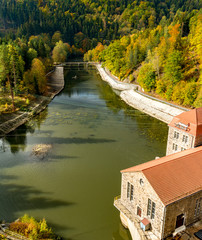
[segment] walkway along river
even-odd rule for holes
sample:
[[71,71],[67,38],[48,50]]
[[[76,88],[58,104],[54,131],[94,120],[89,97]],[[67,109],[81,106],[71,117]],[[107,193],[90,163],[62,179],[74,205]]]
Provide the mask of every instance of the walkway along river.
[[[88,66],[87,70],[82,65],[64,69],[66,84],[64,89],[49,105],[47,109],[26,124],[20,127],[0,141],[0,218],[10,221],[26,213],[40,219],[45,217],[58,234],[69,240],[130,240],[130,235],[121,225],[118,212],[113,205],[114,196],[120,194],[120,170],[139,163],[151,160],[158,156],[165,156],[167,135],[167,125],[164,123],[126,105],[112,90],[108,84],[102,81],[94,66]],[[52,150],[46,158],[41,160],[30,154],[35,144],[52,144]],[[76,75],[76,79],[72,78]]]

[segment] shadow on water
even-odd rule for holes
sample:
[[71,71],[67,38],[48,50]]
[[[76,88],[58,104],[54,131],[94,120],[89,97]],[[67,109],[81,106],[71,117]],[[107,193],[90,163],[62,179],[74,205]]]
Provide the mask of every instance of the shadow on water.
[[[73,202],[69,202],[55,199],[51,199],[51,194],[53,193],[47,192],[43,192],[33,187],[23,185],[11,184],[7,184],[6,182],[7,180],[11,180],[18,179],[14,176],[6,176],[1,175],[0,180],[1,178],[0,189],[1,194],[0,203],[0,217],[1,219],[5,219],[7,221],[12,221],[18,217],[19,217],[17,213],[19,208],[22,212],[24,211],[25,213],[30,210],[33,210],[55,208],[63,206],[69,206],[74,204]],[[8,206],[8,209],[7,209],[3,206]],[[19,202],[16,206],[15,202]]]
[[69,156],[63,155],[65,156],[61,155],[55,155],[51,154],[50,159],[53,160],[67,159],[71,158],[72,159],[76,159],[79,157],[73,156]]
[[107,143],[112,143],[117,141],[111,139],[97,138],[89,138],[91,137],[85,138],[75,138],[77,137],[69,138],[61,138],[57,137],[49,138],[42,137],[38,138],[33,136],[32,141],[32,143],[36,144],[40,142],[41,143],[49,144],[53,143],[60,144],[90,144]]

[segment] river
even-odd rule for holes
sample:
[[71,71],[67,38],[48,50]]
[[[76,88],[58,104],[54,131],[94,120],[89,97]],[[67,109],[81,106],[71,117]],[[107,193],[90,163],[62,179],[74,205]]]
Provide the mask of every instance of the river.
[[[126,105],[101,78],[93,66],[86,67],[74,65],[70,68],[66,67],[65,74],[66,87],[49,105],[46,110],[29,122],[10,134],[0,142],[0,219],[11,221],[27,213],[38,219],[45,217],[48,223],[55,229],[56,233],[68,240],[130,240],[130,234],[122,226],[119,219],[119,213],[113,205],[113,198],[120,194],[121,180],[120,170],[151,160],[158,156],[164,156],[166,151],[166,144],[168,128],[166,124]],[[31,154],[34,145],[42,143],[52,144],[52,152],[43,160],[38,159]],[[76,75],[76,79],[72,78]]]

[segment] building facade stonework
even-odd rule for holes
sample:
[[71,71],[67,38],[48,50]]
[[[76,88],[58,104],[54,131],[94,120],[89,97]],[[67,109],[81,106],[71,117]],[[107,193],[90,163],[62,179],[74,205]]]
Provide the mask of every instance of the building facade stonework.
[[169,126],[166,155],[168,155],[191,148],[197,147],[202,145],[202,108],[197,108],[199,109],[194,109],[188,112],[181,113],[180,115],[174,117],[173,119],[168,126]]
[[[124,202],[125,207],[131,212],[134,218],[138,218],[140,220],[146,217],[150,222],[152,226],[154,234],[160,239],[161,239],[161,229],[162,231],[164,205],[163,204],[145,177],[141,172],[136,172],[135,174],[133,173],[123,173],[122,176],[121,197],[121,201]],[[149,198],[151,201],[151,208],[149,212],[148,211],[148,202]],[[155,206],[153,209],[154,212],[152,214],[152,206],[154,202]],[[131,188],[133,185],[133,193],[131,192]]]
[[190,225],[202,219],[202,206],[201,208],[202,200],[202,191],[200,191],[187,197],[177,201],[172,204],[171,204],[166,207],[165,216],[164,234],[164,238],[165,238],[172,235],[176,228],[177,221],[177,217],[181,215],[181,222],[182,220],[185,227]]
[[[128,227],[134,240],[155,239],[164,239],[168,237],[173,236],[183,231],[192,224],[202,220],[202,146],[197,147],[197,144],[201,145],[202,138],[200,134],[200,128],[195,135],[191,130],[186,132],[181,129],[170,126],[169,134],[174,139],[168,138],[168,148],[174,144],[180,147],[174,151],[174,154],[168,154],[167,156],[150,161],[121,171],[122,175],[121,196],[114,201],[114,204],[120,212],[121,219],[125,227]],[[147,222],[147,226],[143,225]]]
[[167,142],[167,146],[166,155],[172,154],[178,152],[188,149],[196,147],[195,146],[195,141],[196,137],[179,129],[173,127],[169,127],[168,138]]

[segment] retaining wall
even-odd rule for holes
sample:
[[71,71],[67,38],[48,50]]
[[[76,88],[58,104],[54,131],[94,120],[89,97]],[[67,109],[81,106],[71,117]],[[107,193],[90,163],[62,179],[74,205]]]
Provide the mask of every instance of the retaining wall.
[[103,80],[109,83],[110,86],[115,89],[121,91],[120,96],[127,104],[141,111],[166,123],[170,123],[170,122],[174,116],[178,115],[185,111],[186,111],[190,110],[173,104],[171,104],[153,97],[151,97],[138,91],[140,87],[137,85],[132,84],[128,83],[123,83],[115,79],[115,77],[108,74],[106,70],[102,68],[100,64],[97,64],[96,66]]

